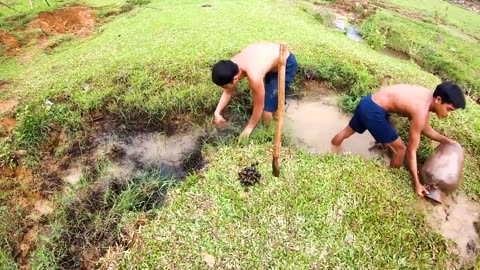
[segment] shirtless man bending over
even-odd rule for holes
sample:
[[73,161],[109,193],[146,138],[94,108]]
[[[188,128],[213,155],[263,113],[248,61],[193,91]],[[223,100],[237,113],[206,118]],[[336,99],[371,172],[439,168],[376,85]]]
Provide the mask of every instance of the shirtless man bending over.
[[[393,152],[393,157],[390,165],[397,168],[401,166],[406,153],[408,166],[412,175],[414,182],[416,194],[420,196],[429,193],[426,189],[419,181],[417,166],[416,153],[420,140],[420,134],[422,133],[432,140],[442,143],[452,143],[454,141],[436,132],[429,124],[430,112],[436,113],[439,118],[443,118],[448,117],[449,113],[459,108],[465,109],[465,99],[461,88],[457,85],[451,82],[444,82],[437,86],[434,92],[430,90],[419,86],[407,85],[395,85],[386,87],[371,95],[364,97],[357,106],[354,114],[349,124],[332,139],[332,144],[338,146],[347,138],[357,132],[361,134],[368,129],[377,142],[388,145]],[[388,120],[389,113],[397,113],[410,119],[410,126],[408,143],[408,147],[405,146],[402,140]]]
[[[234,92],[235,87],[240,80],[246,76],[253,95],[253,111],[250,120],[244,129],[240,136],[243,137],[248,137],[262,116],[264,120],[268,124],[272,119],[272,113],[277,112],[278,102],[278,77],[277,68],[279,57],[280,44],[274,43],[259,42],[248,46],[230,60],[222,60],[215,64],[212,70],[212,81],[217,85],[223,88],[223,92],[217,106],[214,115],[214,120],[217,125],[224,126],[227,121],[220,115],[229,102]],[[286,89],[293,80],[297,70],[297,64],[296,59],[293,53],[289,52],[286,64],[285,85]]]

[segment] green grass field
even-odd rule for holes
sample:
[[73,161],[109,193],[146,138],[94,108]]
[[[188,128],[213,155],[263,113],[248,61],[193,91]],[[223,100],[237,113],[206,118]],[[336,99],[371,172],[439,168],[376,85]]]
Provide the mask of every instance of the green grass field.
[[[204,2],[191,0],[179,1],[152,1],[145,5],[138,5],[97,25],[89,37],[56,37],[49,42],[58,45],[53,51],[47,52],[34,43],[24,47],[17,57],[0,56],[0,80],[10,84],[0,94],[0,101],[18,100],[17,111],[4,113],[17,119],[13,134],[0,138],[0,165],[17,166],[16,150],[28,150],[22,162],[35,170],[45,162],[44,149],[54,132],[66,134],[65,145],[56,146],[51,155],[58,159],[69,158],[67,148],[92,134],[92,115],[99,111],[109,119],[127,126],[142,123],[143,127],[161,129],[170,125],[171,118],[180,115],[190,115],[202,124],[209,121],[222,90],[210,81],[210,68],[218,60],[228,58],[250,43],[261,40],[286,42],[297,57],[300,69],[294,88],[300,92],[305,73],[334,87],[342,97],[339,106],[351,112],[361,96],[374,91],[389,77],[389,84],[400,83],[418,84],[433,89],[441,80],[437,75],[454,79],[473,93],[480,91],[478,76],[477,41],[465,40],[427,22],[417,22],[386,11],[379,11],[366,21],[377,35],[371,40],[383,38],[388,47],[407,52],[405,43],[421,49],[410,62],[386,56],[366,43],[355,43],[343,34],[323,25],[316,19],[318,10],[313,2],[276,0],[260,1],[209,1],[211,7],[201,8]],[[107,255],[100,263],[115,264],[122,269],[150,269],[162,265],[164,269],[206,269],[205,254],[215,256],[217,268],[340,269],[451,269],[457,259],[446,247],[447,241],[428,227],[421,212],[407,170],[388,169],[379,163],[353,156],[309,155],[288,144],[281,150],[282,177],[271,177],[272,130],[259,127],[248,141],[240,143],[235,139],[206,144],[202,150],[210,163],[205,169],[191,175],[177,187],[169,187],[166,204],[160,209],[147,209],[141,202],[164,179],[155,172],[149,172],[112,193],[105,192],[100,201],[88,200],[96,196],[91,187],[105,180],[105,160],[96,161],[95,169],[65,196],[55,193],[48,197],[56,203],[58,211],[44,222],[51,231],[50,236],[39,236],[36,247],[27,258],[34,269],[78,267],[78,260],[72,263],[67,259],[80,255],[68,247],[80,225],[91,241],[107,227],[111,233],[99,248],[103,255],[114,243],[124,247],[124,230],[146,215],[150,220],[140,231],[135,245],[129,250]],[[480,125],[478,104],[469,99],[466,110],[457,112],[443,122],[433,117],[432,123],[435,128],[460,142],[468,153],[465,165],[465,180],[459,190],[475,201],[480,197]],[[454,27],[474,35],[478,34],[478,15],[439,1],[434,1],[449,6],[445,27]],[[237,177],[238,170],[255,162],[260,161],[259,170],[264,178],[247,192],[240,187]],[[12,266],[13,258],[9,230],[0,225],[0,265]],[[246,116],[251,100],[248,88],[243,83],[228,110]],[[134,1],[89,1],[80,2],[93,7],[99,17]],[[434,11],[426,1],[388,1],[403,8],[413,9],[431,16]],[[16,32],[8,18],[17,13],[0,6],[0,24],[12,33]],[[426,32],[443,35],[445,42],[433,45],[421,35]],[[3,189],[0,193],[1,208],[5,210],[14,191]],[[420,159],[424,159],[433,150],[425,143],[419,151]],[[33,18],[37,12],[49,9],[37,0],[37,7],[26,17]],[[86,197],[86,203],[97,202],[101,209],[93,210],[81,204]],[[28,2],[12,5],[23,12],[29,12]],[[16,219],[1,211],[1,217],[14,223]],[[21,57],[26,53],[34,54],[28,61]],[[17,190],[28,191],[30,186],[19,186]],[[90,84],[88,91],[81,88],[84,83]],[[80,207],[72,208],[72,201],[80,203]],[[407,128],[402,125],[402,137]],[[456,54],[449,49],[455,45]]]

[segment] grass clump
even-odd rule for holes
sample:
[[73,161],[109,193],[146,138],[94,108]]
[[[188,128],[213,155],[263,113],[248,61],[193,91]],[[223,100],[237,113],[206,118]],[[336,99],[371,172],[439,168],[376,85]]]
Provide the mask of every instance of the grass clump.
[[[373,161],[367,162],[361,158],[352,156],[341,157],[332,155],[314,156],[284,148],[281,161],[281,178],[274,178],[271,174],[270,156],[271,144],[252,144],[242,147],[226,146],[209,150],[210,169],[200,176],[192,176],[179,188],[169,193],[168,206],[160,211],[157,218],[142,230],[143,242],[123,256],[122,267],[127,268],[132,264],[148,269],[161,262],[164,269],[179,268],[199,269],[206,264],[203,260],[206,253],[215,257],[215,267],[225,268],[232,264],[242,268],[277,268],[288,269],[331,268],[340,267],[346,269],[361,265],[371,269],[413,268],[418,269],[438,268],[447,270],[447,261],[452,259],[445,249],[444,239],[427,229],[422,216],[413,206],[417,201],[411,189],[411,183],[400,179],[409,179],[406,171],[388,169],[378,162]],[[259,162],[257,168],[262,175],[259,183],[246,191],[240,184],[237,173],[240,169],[255,161]]]
[[378,25],[378,24],[371,20],[367,20],[366,22],[361,25],[361,29],[360,30],[366,41],[369,45],[371,47],[375,50],[379,50],[384,48],[386,45],[386,36],[385,34]]

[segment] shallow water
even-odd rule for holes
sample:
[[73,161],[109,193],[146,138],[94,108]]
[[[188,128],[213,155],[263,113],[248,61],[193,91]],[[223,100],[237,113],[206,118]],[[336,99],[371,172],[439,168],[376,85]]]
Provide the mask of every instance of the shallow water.
[[332,146],[331,139],[349,123],[351,116],[340,111],[337,105],[337,97],[330,91],[321,88],[320,93],[317,91],[300,100],[289,100],[287,110],[285,116],[285,127],[286,131],[293,135],[294,143],[300,148],[311,153],[349,153],[362,156],[368,158],[380,158],[388,163],[388,158],[385,153],[376,148],[372,148],[375,144],[375,140],[367,130],[362,134],[356,133],[342,143],[341,147],[337,148]]

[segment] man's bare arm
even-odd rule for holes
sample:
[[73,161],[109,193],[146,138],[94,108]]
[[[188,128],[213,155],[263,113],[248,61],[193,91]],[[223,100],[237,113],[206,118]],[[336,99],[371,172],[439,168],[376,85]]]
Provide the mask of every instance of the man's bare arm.
[[249,122],[246,127],[246,129],[250,129],[253,130],[253,129],[261,118],[264,107],[265,90],[264,87],[263,79],[252,79],[250,80],[249,80],[253,93],[253,111]]
[[430,125],[426,125],[422,132],[426,136],[430,139],[441,143],[448,143],[452,141],[452,140],[447,137],[442,135],[433,129]]
[[409,168],[413,178],[415,187],[415,191],[418,195],[423,196],[423,191],[427,192],[419,180],[417,168],[417,163],[416,152],[419,146],[421,133],[425,124],[425,120],[421,118],[417,117],[418,118],[413,118],[410,126],[409,135],[409,139],[407,149],[407,160]]
[[227,105],[232,97],[233,91],[227,90],[229,89],[224,89],[224,90],[218,103],[217,107],[215,111],[215,114],[220,114]]

